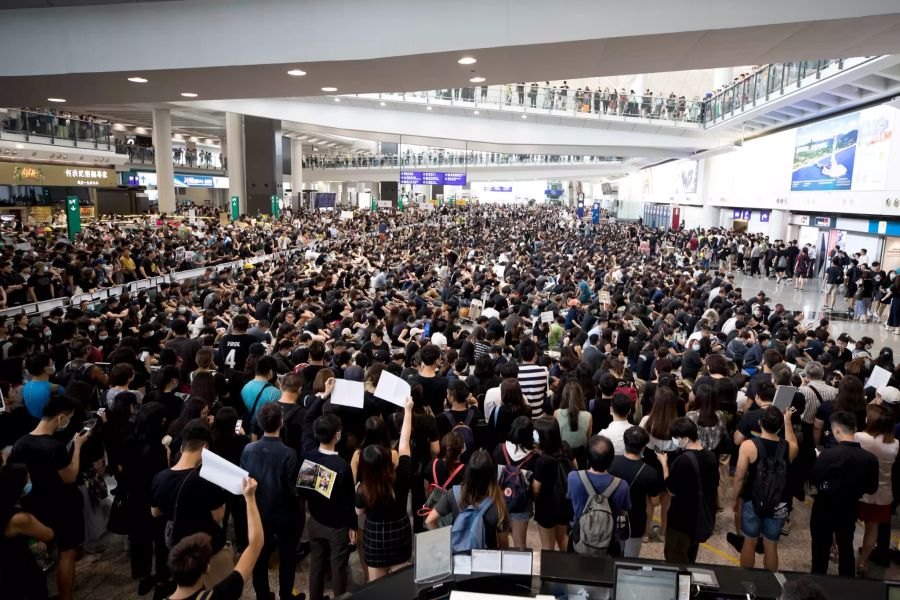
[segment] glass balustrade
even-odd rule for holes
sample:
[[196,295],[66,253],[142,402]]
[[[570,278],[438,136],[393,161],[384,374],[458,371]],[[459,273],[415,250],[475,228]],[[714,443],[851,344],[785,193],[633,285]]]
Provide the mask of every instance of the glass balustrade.
[[108,150],[112,149],[113,143],[112,128],[110,124],[77,119],[48,112],[40,112],[17,109],[0,109],[0,139],[42,144],[50,144],[71,147],[87,147]]
[[414,167],[504,167],[558,165],[597,165],[622,163],[624,159],[619,157],[567,155],[506,154],[476,151],[454,151],[441,150],[424,152],[418,151],[402,152],[398,154],[345,154],[331,155],[319,154],[303,155],[303,169],[382,169]]
[[[172,161],[174,166],[191,168],[195,169],[224,170],[227,166],[227,160],[223,154],[200,150],[193,152],[188,152],[183,148],[177,147],[173,148]],[[130,163],[137,164],[154,165],[156,158],[155,148],[151,146],[128,145],[116,142],[116,153],[127,155]]]

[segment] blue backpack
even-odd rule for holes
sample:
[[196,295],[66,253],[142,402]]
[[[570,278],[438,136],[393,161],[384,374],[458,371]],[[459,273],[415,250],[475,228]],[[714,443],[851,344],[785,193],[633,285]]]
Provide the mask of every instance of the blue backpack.
[[467,553],[474,549],[485,549],[485,537],[484,516],[492,504],[492,500],[488,498],[483,499],[477,510],[472,504],[462,509],[461,502],[461,486],[454,486],[453,491],[454,497],[460,510],[453,522],[451,528],[451,544],[453,554]]

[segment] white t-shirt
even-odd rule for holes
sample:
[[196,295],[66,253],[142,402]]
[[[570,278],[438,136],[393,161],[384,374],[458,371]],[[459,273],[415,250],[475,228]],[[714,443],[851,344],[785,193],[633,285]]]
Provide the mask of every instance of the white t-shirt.
[[726,335],[735,330],[736,326],[737,317],[731,317],[724,323],[722,329],[722,333]]
[[483,406],[485,420],[489,423],[494,423],[491,419],[493,411],[501,404],[501,393],[500,386],[488,389],[485,394],[484,407]]
[[612,443],[614,447],[616,455],[624,455],[625,451],[624,439],[624,432],[632,426],[628,421],[617,421],[613,420],[607,428],[600,431],[599,434],[608,438]]

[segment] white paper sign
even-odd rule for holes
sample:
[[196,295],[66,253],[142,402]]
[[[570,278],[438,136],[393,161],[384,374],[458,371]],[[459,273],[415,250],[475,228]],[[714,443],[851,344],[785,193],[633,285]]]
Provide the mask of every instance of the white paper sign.
[[504,550],[502,553],[502,573],[512,575],[532,575],[532,567],[533,561],[531,552],[512,551]]
[[541,312],[540,317],[542,323],[552,323],[554,319],[554,316],[552,311],[544,311],[546,312]]
[[493,272],[497,275],[498,278],[503,279],[505,271],[505,265],[497,265],[492,268]]
[[876,389],[887,386],[891,377],[891,373],[879,366],[875,366],[872,373],[865,384],[864,388],[873,387]]
[[472,571],[472,561],[470,555],[462,554],[453,555],[453,575],[470,575]]
[[411,391],[410,385],[402,379],[386,371],[382,371],[374,395],[379,398],[401,407],[405,407]]
[[343,379],[336,379],[334,387],[330,398],[332,404],[337,405],[362,409],[364,404],[364,386],[363,382],[352,381]]
[[339,218],[342,220],[348,220],[353,218],[353,213],[352,211],[348,211],[342,210]]
[[205,448],[203,448],[201,456],[202,465],[200,472],[200,477],[217,485],[225,490],[237,495],[242,494],[242,481],[249,476],[248,472],[221,457]]
[[493,550],[473,549],[471,553],[472,563],[472,572],[485,573],[501,573],[502,565],[502,556],[500,550]]

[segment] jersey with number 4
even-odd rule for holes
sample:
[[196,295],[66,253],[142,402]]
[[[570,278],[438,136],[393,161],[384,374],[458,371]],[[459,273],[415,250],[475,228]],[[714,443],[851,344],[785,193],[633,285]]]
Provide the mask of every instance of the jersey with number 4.
[[232,333],[224,336],[220,342],[220,353],[224,367],[231,370],[243,371],[245,366],[246,360],[249,354],[249,349],[252,344],[260,342],[254,336],[247,334],[236,334]]

